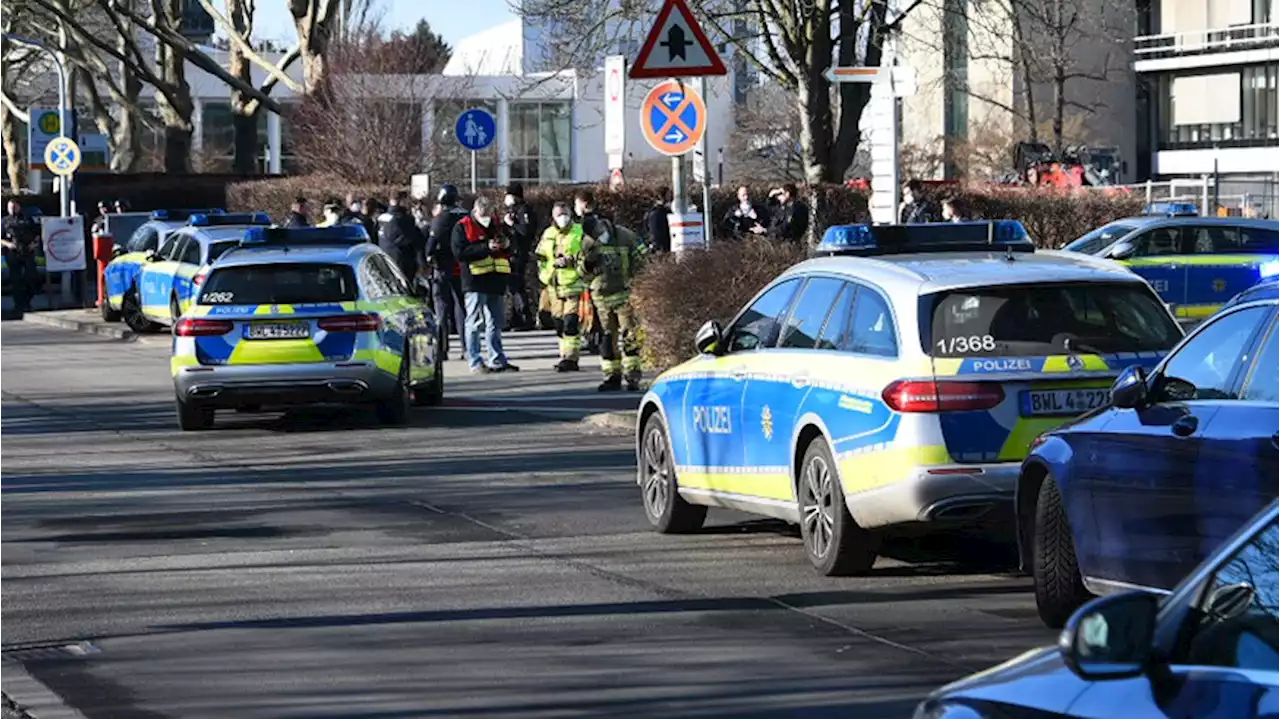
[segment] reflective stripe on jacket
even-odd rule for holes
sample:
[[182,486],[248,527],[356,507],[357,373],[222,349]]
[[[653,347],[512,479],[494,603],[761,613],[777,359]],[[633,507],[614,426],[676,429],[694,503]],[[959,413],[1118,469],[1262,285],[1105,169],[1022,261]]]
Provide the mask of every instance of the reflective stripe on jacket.
[[[539,279],[546,286],[555,288],[557,297],[563,298],[582,293],[585,287],[578,264],[583,248],[584,234],[582,226],[576,223],[562,231],[553,226],[545,231],[536,250],[539,260]],[[561,254],[570,260],[569,265],[563,268],[555,267],[554,262]]]
[[[468,263],[470,275],[477,276],[493,273],[506,274],[511,274],[510,252],[504,250],[492,251],[489,257]],[[484,229],[476,221],[469,215],[458,222],[464,226],[464,228],[468,242],[488,242],[489,238]]]

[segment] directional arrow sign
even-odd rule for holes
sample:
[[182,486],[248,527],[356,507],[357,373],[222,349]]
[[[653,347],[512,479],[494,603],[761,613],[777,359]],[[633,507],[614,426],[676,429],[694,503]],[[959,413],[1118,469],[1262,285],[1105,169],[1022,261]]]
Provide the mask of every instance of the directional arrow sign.
[[707,113],[703,100],[693,87],[681,84],[673,79],[656,86],[649,92],[641,106],[640,123],[646,139],[658,152],[670,156],[682,155],[693,149],[706,131]]
[[630,71],[630,77],[636,79],[647,79],[671,77],[722,76],[727,74],[727,69],[715,49],[698,23],[684,0],[665,0],[647,37]]

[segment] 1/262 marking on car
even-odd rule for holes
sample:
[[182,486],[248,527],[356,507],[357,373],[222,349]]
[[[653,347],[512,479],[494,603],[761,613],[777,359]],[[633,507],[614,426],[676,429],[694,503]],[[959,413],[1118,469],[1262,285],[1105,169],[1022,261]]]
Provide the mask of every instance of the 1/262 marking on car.
[[1077,415],[1104,406],[1109,403],[1110,391],[1105,388],[1049,390],[1023,392],[1021,398],[1021,415],[1028,416]]
[[291,339],[302,339],[310,336],[310,325],[306,322],[280,322],[276,323],[250,323],[245,330],[245,338],[252,340]]

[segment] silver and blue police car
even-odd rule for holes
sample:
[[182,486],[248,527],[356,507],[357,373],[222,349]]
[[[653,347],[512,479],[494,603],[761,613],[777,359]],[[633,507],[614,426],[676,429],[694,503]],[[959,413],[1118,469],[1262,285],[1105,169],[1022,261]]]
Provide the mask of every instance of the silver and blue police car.
[[227,252],[212,266],[193,304],[174,326],[171,365],[180,429],[197,430],[212,427],[217,409],[248,409],[334,403],[345,404],[372,403],[384,424],[403,424],[408,420],[410,404],[439,404],[443,395],[443,372],[436,325],[425,303],[413,294],[409,283],[389,257],[370,242],[362,226],[341,226],[325,228],[247,228],[238,247]]
[[1067,245],[1064,250],[1085,253],[1118,261],[1146,279],[1180,319],[1196,321],[1209,317],[1233,296],[1258,282],[1260,278],[1276,271],[1276,262],[1280,253],[1280,221],[1259,219],[1194,216],[1194,206],[1189,210],[1172,205],[1149,208],[1151,215],[1117,220],[1096,229]]
[[799,523],[808,560],[824,575],[855,573],[871,568],[877,555],[879,530],[903,524],[975,522],[1012,502],[1020,465],[1036,435],[1107,402],[1110,383],[1129,365],[1154,366],[1183,336],[1178,324],[1148,284],[1121,265],[1075,253],[1036,251],[1020,222],[1001,221],[944,225],[831,227],[821,248],[833,255],[796,264],[764,288],[726,327],[709,321],[696,336],[698,356],[660,375],[642,401],[637,424],[638,480],[648,521],[660,532],[692,531],[703,524],[708,506],[731,508]]
[[135,332],[154,331],[157,327],[155,321],[167,318],[169,307],[167,294],[157,303],[153,297],[149,313],[140,279],[148,263],[161,261],[161,250],[172,250],[176,246],[167,242],[170,234],[188,225],[191,218],[197,215],[208,217],[225,214],[222,209],[190,210],[173,209],[152,211],[149,220],[143,223],[122,243],[118,243],[115,255],[104,271],[105,299],[100,308],[103,319],[110,322],[124,321]]

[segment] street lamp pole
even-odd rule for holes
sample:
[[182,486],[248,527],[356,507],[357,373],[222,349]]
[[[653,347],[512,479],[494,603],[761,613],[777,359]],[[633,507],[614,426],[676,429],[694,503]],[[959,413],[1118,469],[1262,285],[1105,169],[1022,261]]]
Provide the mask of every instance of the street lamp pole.
[[[59,110],[59,136],[66,139],[70,118],[70,113],[68,105],[68,77],[64,63],[57,51],[38,41],[11,33],[3,33],[4,38],[15,43],[37,49],[47,54],[53,60],[58,76]],[[68,177],[61,177],[60,206],[60,217],[70,217],[70,203],[71,181]]]

